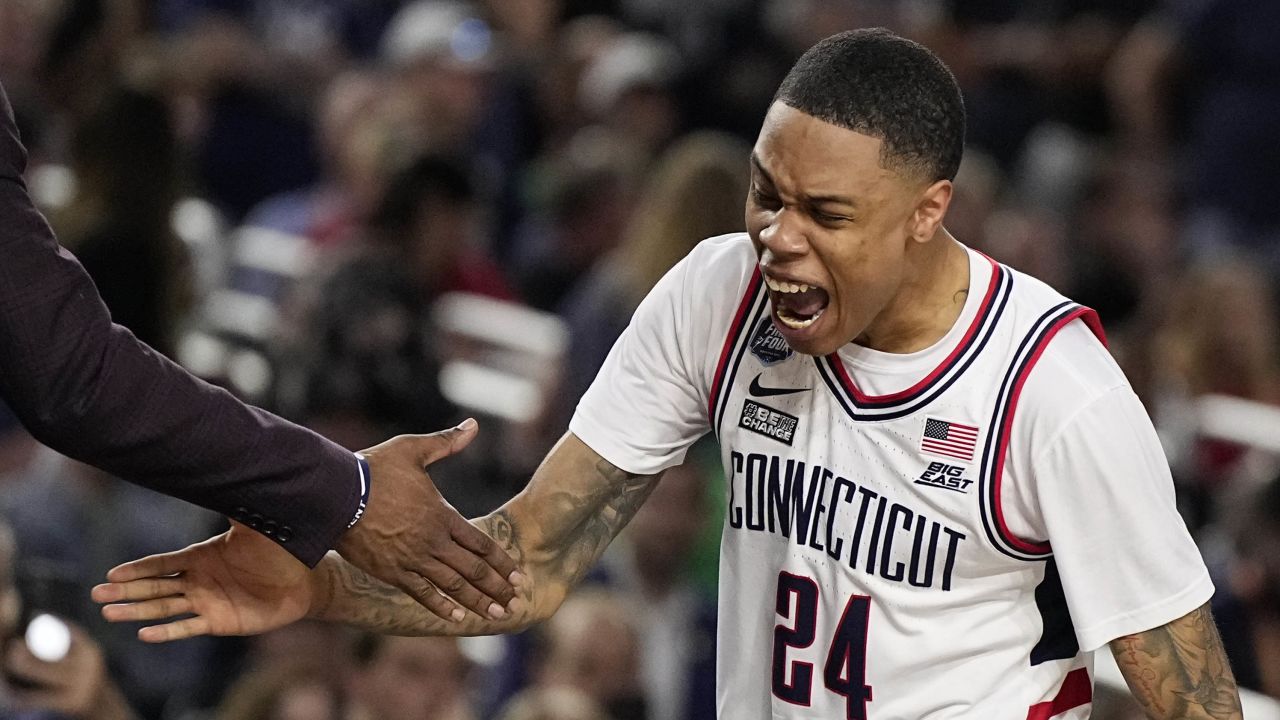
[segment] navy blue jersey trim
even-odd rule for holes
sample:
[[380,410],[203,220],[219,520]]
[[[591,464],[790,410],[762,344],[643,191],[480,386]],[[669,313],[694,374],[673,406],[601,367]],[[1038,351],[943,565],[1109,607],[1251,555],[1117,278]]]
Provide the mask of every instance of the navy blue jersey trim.
[[1030,652],[1029,661],[1032,667],[1048,661],[1074,658],[1080,650],[1072,618],[1055,560],[1051,557],[1045,564],[1043,578],[1036,588],[1034,595],[1036,604],[1042,623],[1041,637]]
[[1070,301],[1065,301],[1051,308],[1038,318],[1017,348],[1014,359],[1001,382],[983,450],[979,474],[979,496],[982,507],[980,513],[987,538],[998,550],[1012,558],[1022,560],[1043,560],[1051,556],[1051,551],[1039,552],[1028,552],[1017,548],[1012,538],[1008,538],[995,520],[996,492],[997,484],[993,475],[994,468],[998,465],[996,455],[1004,445],[1004,419],[1013,406],[1013,387],[1017,378],[1023,374],[1037,355],[1036,351],[1068,317],[1081,311],[1082,307]]
[[738,369],[749,345],[750,335],[766,305],[768,296],[762,283],[756,290],[757,295],[748,312],[744,314],[740,327],[736,331],[735,347],[729,367],[720,386],[716,414],[712,425],[718,440],[721,435],[721,427]]
[[834,356],[815,357],[814,361],[820,375],[842,408],[854,421],[883,421],[897,419],[916,412],[925,407],[954,384],[974,362],[986,347],[1002,317],[1012,292],[1013,274],[1002,266],[996,265],[994,271],[1000,273],[996,294],[983,316],[980,326],[953,362],[938,375],[935,380],[910,396],[888,404],[859,402],[840,382]]

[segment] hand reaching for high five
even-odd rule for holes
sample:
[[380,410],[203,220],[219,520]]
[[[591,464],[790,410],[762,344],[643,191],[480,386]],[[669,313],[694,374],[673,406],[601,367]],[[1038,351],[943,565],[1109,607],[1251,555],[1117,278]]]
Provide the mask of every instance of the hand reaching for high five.
[[[465,607],[485,619],[505,619],[522,576],[504,550],[445,501],[426,472],[427,466],[462,449],[474,438],[478,426],[472,420],[432,435],[398,437],[362,452],[371,469],[372,487],[366,515],[341,538],[337,549],[347,562],[399,589],[445,621],[458,623],[466,617]],[[229,532],[177,552],[157,555],[121,565],[108,573],[108,583],[94,588],[93,599],[104,604],[103,615],[110,621],[150,621],[191,613],[194,617],[141,629],[138,637],[147,642],[162,642],[201,635],[246,635],[264,632],[298,620],[306,614],[313,600],[312,575],[305,566],[271,540],[235,522]]]
[[137,637],[146,642],[157,643],[203,635],[253,635],[271,630],[301,619],[311,606],[312,594],[308,568],[272,541],[236,522],[228,532],[176,552],[150,556],[115,567],[107,574],[108,583],[94,587],[91,595],[96,602],[109,603],[102,610],[104,617],[112,622],[166,619],[182,614],[191,617],[141,629]]
[[475,437],[478,427],[474,420],[468,420],[458,426],[428,435],[402,435],[362,452],[372,472],[370,499],[363,518],[341,537],[336,548],[345,560],[376,578],[399,589],[442,619],[458,623],[466,617],[465,607],[483,618],[500,619],[509,616],[508,606],[515,597],[515,586],[522,578],[515,563],[499,545],[460,515],[441,495],[426,472],[426,466],[464,449]]

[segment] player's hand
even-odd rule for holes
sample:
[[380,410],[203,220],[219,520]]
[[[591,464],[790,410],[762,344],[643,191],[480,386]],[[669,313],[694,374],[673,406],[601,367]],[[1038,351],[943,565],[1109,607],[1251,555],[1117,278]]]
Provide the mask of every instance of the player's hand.
[[428,465],[464,449],[476,435],[477,423],[469,419],[459,426],[429,435],[396,437],[361,453],[369,464],[372,477],[368,506],[362,519],[341,538],[336,549],[349,563],[404,592],[441,618],[456,622],[465,618],[464,607],[485,618],[500,619],[507,616],[509,603],[515,598],[516,563],[490,538],[471,524],[444,500],[425,470]]
[[108,583],[93,587],[92,598],[99,603],[108,603],[102,609],[103,617],[113,622],[165,620],[184,615],[192,616],[140,629],[137,636],[145,642],[158,643],[204,635],[253,635],[271,630],[301,619],[311,606],[312,594],[308,568],[276,543],[236,522],[228,532],[176,552],[155,555],[121,565],[107,572]]

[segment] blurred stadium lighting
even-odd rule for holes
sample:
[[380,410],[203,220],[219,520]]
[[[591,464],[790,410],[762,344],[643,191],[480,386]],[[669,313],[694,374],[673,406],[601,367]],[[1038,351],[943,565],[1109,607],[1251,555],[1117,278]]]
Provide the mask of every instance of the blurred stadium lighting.
[[450,402],[469,410],[516,423],[530,422],[537,417],[542,408],[542,395],[536,382],[507,372],[464,361],[455,361],[444,364],[440,373],[441,391]]
[[1228,441],[1275,453],[1280,453],[1280,407],[1223,395],[1206,395],[1198,399],[1196,408],[1199,421],[1199,432],[1204,437]]

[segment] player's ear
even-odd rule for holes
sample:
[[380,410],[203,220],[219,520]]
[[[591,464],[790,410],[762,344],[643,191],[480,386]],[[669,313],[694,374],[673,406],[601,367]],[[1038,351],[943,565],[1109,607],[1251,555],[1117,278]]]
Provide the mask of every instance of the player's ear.
[[926,242],[933,238],[942,223],[952,198],[954,185],[951,180],[943,179],[930,184],[923,192],[909,221],[908,230],[910,237],[917,242]]

